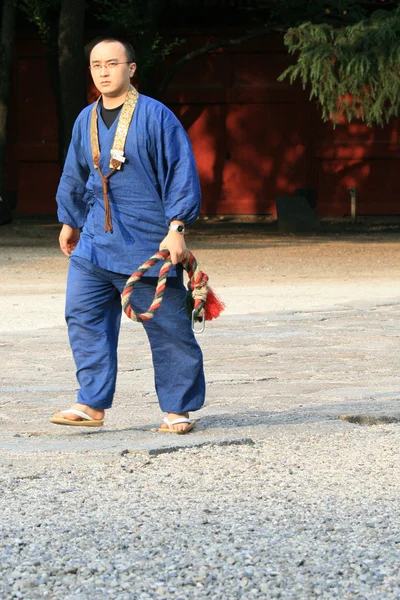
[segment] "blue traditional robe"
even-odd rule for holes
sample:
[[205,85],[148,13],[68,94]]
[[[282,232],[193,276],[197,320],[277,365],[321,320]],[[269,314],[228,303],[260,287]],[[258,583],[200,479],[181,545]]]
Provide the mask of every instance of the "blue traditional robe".
[[[201,198],[199,181],[193,154],[189,139],[181,124],[171,111],[161,103],[144,95],[140,95],[130,126],[125,145],[125,164],[109,179],[109,195],[114,232],[104,232],[104,221],[105,211],[101,179],[98,170],[94,168],[90,136],[90,124],[93,105],[86,107],[79,115],[74,126],[72,138],[57,193],[58,217],[60,222],[75,228],[82,228],[80,240],[73,254],[90,261],[103,269],[129,275],[153,254],[158,251],[160,243],[167,233],[170,220],[180,220],[189,226],[199,215]],[[116,131],[118,118],[108,130],[101,117],[99,103],[98,108],[98,134],[100,150],[100,167],[105,177],[109,172],[110,153]],[[151,269],[149,276],[157,274]]]

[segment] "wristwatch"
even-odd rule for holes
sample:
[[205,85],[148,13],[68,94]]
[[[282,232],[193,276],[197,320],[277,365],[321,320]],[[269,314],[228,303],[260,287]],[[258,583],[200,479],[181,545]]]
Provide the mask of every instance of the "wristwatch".
[[176,231],[180,233],[180,234],[184,234],[185,232],[185,226],[181,224],[170,224],[169,227],[170,230]]

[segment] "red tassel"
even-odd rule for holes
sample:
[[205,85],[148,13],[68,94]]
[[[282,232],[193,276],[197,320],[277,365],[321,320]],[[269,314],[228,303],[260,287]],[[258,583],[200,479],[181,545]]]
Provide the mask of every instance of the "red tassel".
[[223,302],[215,293],[209,286],[207,289],[207,299],[204,307],[205,315],[205,320],[211,320],[218,317],[225,308],[225,304]]

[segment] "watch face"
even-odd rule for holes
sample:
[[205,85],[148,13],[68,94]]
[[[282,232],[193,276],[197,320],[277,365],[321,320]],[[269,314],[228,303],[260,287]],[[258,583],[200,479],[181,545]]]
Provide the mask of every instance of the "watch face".
[[183,227],[185,226],[179,225],[178,224],[177,231],[181,233],[184,232],[185,228]]

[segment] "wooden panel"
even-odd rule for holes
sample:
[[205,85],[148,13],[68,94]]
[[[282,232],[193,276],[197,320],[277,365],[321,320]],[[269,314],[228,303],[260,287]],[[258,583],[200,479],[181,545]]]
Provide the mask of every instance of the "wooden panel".
[[17,142],[14,145],[13,151],[18,161],[25,162],[33,161],[34,162],[40,161],[49,162],[58,161],[58,144],[55,142],[48,142],[45,140],[41,140],[43,141]]
[[18,214],[23,215],[50,215],[55,214],[57,209],[55,196],[60,177],[60,169],[58,163],[42,162],[36,163],[32,162],[22,163],[19,165],[18,188]]
[[226,152],[226,142],[225,129],[226,109],[224,105],[213,104],[204,106],[195,105],[171,107],[188,132],[192,144],[201,183],[202,193],[202,214],[215,213],[218,202],[221,195],[222,175]]
[[287,54],[277,52],[271,53],[256,53],[246,54],[239,52],[235,55],[231,56],[232,66],[232,88],[257,88],[273,90],[279,90],[287,99],[294,100],[296,91],[296,87],[289,84],[287,80],[280,82],[278,80],[279,75],[288,67],[291,61]]
[[[163,100],[172,107],[189,133],[193,145],[202,185],[204,213],[229,214],[274,214],[276,195],[291,195],[297,187],[315,187],[318,195],[317,210],[320,216],[342,216],[349,213],[350,199],[348,187],[357,187],[360,214],[400,215],[400,179],[398,175],[400,164],[400,120],[392,120],[388,126],[368,128],[361,123],[343,124],[334,129],[330,123],[324,124],[315,104],[308,101],[308,94],[299,87],[277,82],[277,77],[292,59],[285,53],[280,36],[271,36],[264,39],[254,39],[241,46],[231,46],[188,62],[174,77]],[[6,184],[8,190],[18,189],[18,209],[21,214],[55,214],[55,194],[59,177],[59,168],[56,162],[57,144],[57,120],[54,96],[51,88],[43,46],[37,38],[18,40],[9,117]],[[244,32],[238,31],[180,32],[188,40],[186,48],[181,47],[167,60],[174,62],[187,51],[222,37],[239,37]],[[90,102],[98,93],[89,85]]]
[[350,214],[350,200],[349,187],[355,187],[357,192],[357,215],[395,215],[400,213],[400,179],[399,175],[400,165],[400,160],[396,159],[389,160],[385,159],[377,160],[364,159],[366,160],[323,160],[319,162],[318,177],[318,212],[320,216],[342,217]]
[[189,134],[192,144],[201,181],[203,200],[202,213],[219,214],[275,214],[275,196],[293,193],[297,187],[306,187],[308,183],[307,176],[308,171],[306,145],[304,141],[304,127],[302,115],[295,104],[217,105],[204,105],[174,106],[175,112]]
[[51,87],[45,59],[38,51],[38,47],[33,44],[33,51],[31,55],[27,52],[27,40],[25,43],[22,55],[16,61],[14,73],[14,88],[13,95],[14,101],[10,111],[16,111],[11,118],[12,135],[9,139],[8,150],[13,166],[7,184],[17,189],[17,211],[19,215],[56,214],[55,194],[60,174],[60,170],[57,162],[58,132],[55,102]]
[[350,214],[350,187],[356,187],[358,203],[357,211],[359,215],[400,215],[400,181],[397,173],[400,167],[399,119],[393,119],[384,127],[367,127],[363,122],[343,123],[334,128],[332,124],[322,122],[320,115],[314,108],[316,176],[316,184],[318,197],[317,210],[321,217],[341,217]]
[[[49,143],[57,143],[58,130],[55,102],[47,72],[45,61],[41,58],[22,58],[17,61],[17,74],[18,96],[17,100],[18,124],[15,143],[31,143],[38,144],[35,148],[35,153],[39,151],[40,145],[44,146]],[[35,154],[35,159],[41,158]]]
[[227,148],[223,171],[221,197],[217,204],[217,212],[221,214],[275,214],[275,196],[280,195],[290,195],[298,187],[306,187],[308,170],[306,146],[302,134],[301,114],[295,104],[257,104],[253,105],[229,105],[226,124],[227,134]]
[[[230,56],[225,53],[218,52],[218,53],[203,56],[193,59],[185,64],[174,76],[170,82],[162,100],[167,104],[178,103],[185,104],[189,102],[194,104],[198,103],[202,104],[206,103],[220,103],[224,101],[225,93],[225,89],[229,86],[231,73],[230,72]],[[162,80],[162,73],[159,78]]]
[[389,124],[384,127],[367,127],[363,122],[355,122],[344,125],[340,125],[335,128],[329,123],[323,123],[320,118],[316,125],[316,154],[318,158],[343,159],[351,160],[356,159],[389,157],[391,158],[400,157],[400,136],[399,132],[400,124],[400,119],[392,119]]

